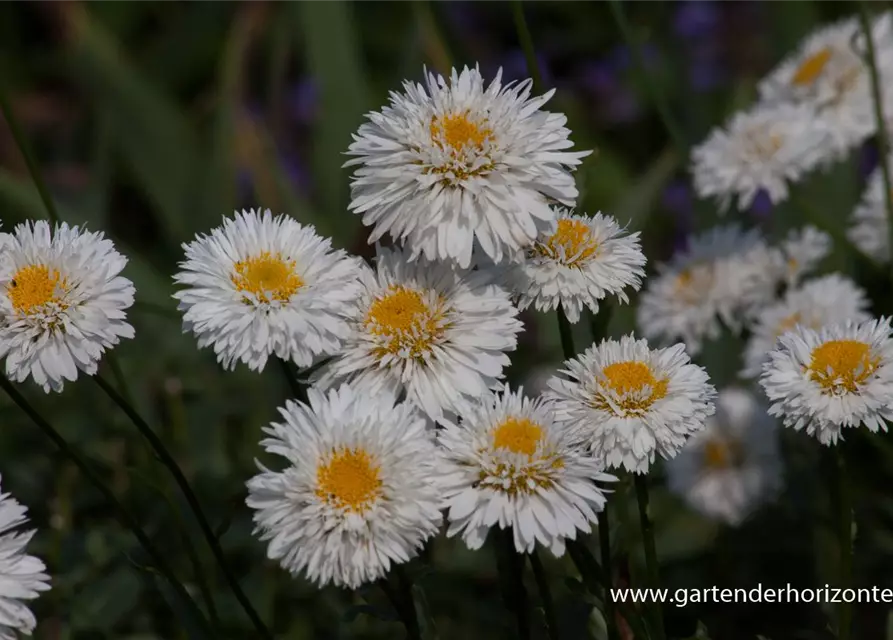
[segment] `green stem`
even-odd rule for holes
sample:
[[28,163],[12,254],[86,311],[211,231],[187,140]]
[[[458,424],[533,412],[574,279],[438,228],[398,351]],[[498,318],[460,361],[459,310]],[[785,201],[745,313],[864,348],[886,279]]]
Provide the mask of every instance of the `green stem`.
[[205,515],[197,498],[184,474],[170,453],[149,425],[119,393],[100,376],[96,375],[91,377],[109,397],[121,408],[155,452],[161,462],[170,472],[196,518],[203,535],[213,555],[233,593],[258,633],[267,640],[273,640],[273,636],[260,618],[227,565],[222,549]]
[[575,358],[576,354],[573,339],[572,328],[563,310],[560,307],[557,312],[557,316],[560,339],[564,358],[568,360]]
[[[861,25],[866,41],[866,54],[865,59],[870,73],[874,110],[877,127],[876,135],[879,153],[879,164],[884,184],[884,194],[887,213],[888,239],[891,253],[893,250],[893,184],[890,173],[889,160],[890,146],[885,122],[881,80],[876,61],[876,55],[869,12],[868,3],[864,0],[860,4],[859,14]],[[893,260],[891,260],[891,269],[893,269]]]
[[689,145],[681,127],[672,114],[665,94],[650,75],[641,49],[636,40],[621,4],[620,0],[609,0],[610,9],[617,25],[632,55],[642,83],[646,89],[667,131],[678,150],[681,158],[687,158]]
[[412,4],[417,22],[426,46],[426,55],[438,71],[445,76],[449,75],[453,65],[453,57],[440,29],[429,0],[415,0]]
[[530,640],[530,628],[529,613],[527,609],[527,594],[523,579],[523,572],[525,557],[515,550],[511,529],[501,529],[497,526],[493,528],[496,535],[494,547],[503,595],[507,608],[515,614],[519,640]]
[[554,607],[554,603],[546,574],[543,565],[535,548],[534,551],[529,554],[529,558],[537,587],[543,607],[544,615],[547,627],[547,635],[550,640],[556,640],[560,637],[558,625]]
[[0,385],[13,401],[75,466],[83,475],[103,496],[112,507],[116,517],[122,525],[131,531],[161,574],[169,583],[179,597],[201,625],[208,638],[213,637],[206,620],[186,590],[177,578],[163,556],[156,548],[138,522],[115,496],[104,481],[96,475],[90,465],[74,447],[64,439],[54,427],[36,411],[5,376],[0,375]]
[[523,4],[522,0],[513,0],[513,18],[520,44],[524,53],[528,71],[533,81],[533,92],[538,93],[543,90],[543,82],[536,55],[531,34],[528,27],[524,13]]
[[413,639],[421,638],[421,634],[417,611],[412,589],[413,585],[403,565],[398,564],[393,567],[393,572],[396,577],[402,599],[405,607],[406,615],[405,623],[409,637]]
[[608,507],[606,503],[603,510],[598,513],[598,532],[600,547],[601,562],[604,569],[603,581],[605,597],[604,602],[608,634],[609,640],[619,640],[615,608],[615,604],[610,596],[613,585],[612,577],[611,562],[610,525]]
[[54,225],[58,224],[60,220],[57,210],[44,181],[35,160],[29,149],[24,133],[19,124],[8,101],[6,94],[5,87],[0,87],[0,106],[9,128],[16,143],[25,160],[28,170],[46,209],[50,222]]
[[[839,547],[839,589],[847,589],[852,587],[852,572],[853,556],[852,533],[852,507],[845,462],[841,446],[837,445],[835,449],[833,488],[837,498],[837,532]],[[838,611],[838,623],[837,636],[838,640],[850,640],[851,636],[852,616],[852,604],[841,599]]]
[[[647,476],[639,474],[634,474],[634,482],[636,491],[648,579],[648,587],[654,590],[658,589],[660,584],[658,563],[656,551],[653,527],[649,514],[649,494],[647,480]],[[656,640],[666,640],[662,611],[659,603],[655,602],[651,605],[652,630]]]

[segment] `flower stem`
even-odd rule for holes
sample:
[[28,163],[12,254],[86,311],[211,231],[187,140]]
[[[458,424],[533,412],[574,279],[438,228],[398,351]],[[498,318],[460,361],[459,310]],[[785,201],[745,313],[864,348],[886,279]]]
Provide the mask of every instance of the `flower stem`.
[[497,526],[493,528],[496,535],[494,547],[504,600],[508,609],[514,613],[517,626],[517,639],[522,640],[530,640],[530,628],[529,613],[527,607],[527,594],[523,579],[525,556],[518,553],[515,549],[511,529],[501,529]]
[[[852,508],[845,462],[841,446],[837,445],[835,449],[835,453],[833,481],[835,486],[833,488],[837,498],[837,531],[839,547],[839,588],[844,590],[852,587],[852,568],[853,556],[852,533]],[[838,617],[837,636],[838,640],[850,640],[851,636],[852,614],[852,605],[841,598],[838,610]]]
[[619,634],[616,617],[615,604],[611,596],[611,591],[613,586],[611,564],[610,526],[607,502],[598,514],[598,530],[601,560],[604,571],[603,580],[605,597],[604,598],[605,615],[609,640],[619,640]]
[[211,550],[213,555],[233,593],[260,636],[268,640],[273,640],[273,636],[260,618],[227,565],[222,549],[205,515],[197,498],[184,474],[173,457],[149,425],[121,395],[100,376],[94,375],[93,379],[108,396],[121,408],[155,452],[164,466],[169,470],[195,516],[204,537]]
[[[865,61],[868,67],[870,75],[874,110],[877,127],[876,135],[879,153],[879,163],[884,185],[884,194],[887,213],[888,239],[890,250],[893,251],[893,184],[890,173],[889,160],[890,146],[885,122],[881,80],[877,65],[875,48],[868,5],[867,1],[861,0],[859,14],[862,30],[866,39],[866,50]],[[891,269],[893,269],[893,260],[891,260]]]
[[650,75],[642,50],[633,35],[631,27],[619,0],[609,0],[610,9],[623,38],[626,42],[635,62],[642,83],[648,92],[653,103],[667,131],[678,150],[681,158],[687,158],[689,145],[682,128],[672,114],[665,94]]
[[294,399],[306,402],[307,398],[306,393],[290,363],[283,359],[277,358],[284,376],[288,384],[291,393]]
[[0,375],[0,385],[13,401],[75,466],[83,475],[103,496],[112,507],[117,518],[122,525],[131,531],[161,574],[170,584],[174,591],[200,625],[209,639],[213,637],[206,620],[193,600],[173,572],[163,556],[154,545],[139,523],[116,497],[103,480],[96,475],[90,465],[74,447],[44,418],[36,411],[5,376]]
[[[649,514],[649,494],[646,475],[634,474],[634,482],[636,491],[642,534],[648,580],[648,587],[653,590],[658,589],[660,584],[659,575],[659,568],[657,558],[653,528]],[[666,636],[664,628],[662,611],[659,603],[655,602],[651,606],[652,630],[655,640],[665,640]]]
[[54,226],[60,222],[60,217],[50,194],[27,143],[25,136],[14,114],[6,94],[5,87],[0,87],[0,107],[15,141],[26,163],[29,172],[47,212],[50,221]]
[[400,565],[394,565],[392,571],[397,579],[398,588],[396,590],[387,575],[377,582],[397,613],[407,632],[408,640],[421,640],[421,635],[418,620],[416,615],[411,583]]
[[545,570],[535,548],[529,555],[530,562],[539,593],[542,604],[547,627],[547,635],[550,640],[557,640],[560,636],[558,628],[557,618],[555,614],[554,604]]
[[561,344],[564,357],[567,360],[573,359],[576,355],[573,339],[572,328],[563,310],[560,307],[557,312],[557,318]]
[[513,0],[512,6],[513,12],[513,18],[520,44],[524,53],[528,71],[533,81],[533,91],[538,93],[543,90],[543,81],[534,48],[532,37],[525,18],[522,0]]

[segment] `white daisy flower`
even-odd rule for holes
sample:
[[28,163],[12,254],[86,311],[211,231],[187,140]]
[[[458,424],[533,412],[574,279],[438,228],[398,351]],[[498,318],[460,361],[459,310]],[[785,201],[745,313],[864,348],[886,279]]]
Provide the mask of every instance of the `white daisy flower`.
[[512,393],[507,387],[499,394],[488,397],[470,413],[463,416],[461,426],[447,426],[438,432],[438,440],[444,452],[437,474],[441,479],[450,526],[446,534],[450,537],[460,533],[470,549],[480,549],[493,525],[512,529],[515,547],[519,553],[531,553],[538,542],[558,557],[564,554],[566,539],[575,540],[578,530],[588,534],[606,500],[603,490],[594,483],[616,481],[616,477],[602,473],[601,465],[581,447],[572,443],[569,432],[556,424],[549,406],[542,399],[532,400],[523,396],[523,389]]
[[782,300],[762,310],[750,330],[750,335],[743,354],[744,366],[741,375],[747,378],[756,378],[760,376],[763,367],[779,336],[800,324],[816,331],[825,325],[842,323],[848,320],[863,322],[870,319],[868,312],[869,302],[865,292],[850,279],[840,274],[835,273],[808,281],[798,288],[787,291]]
[[776,349],[769,354],[760,382],[771,402],[770,414],[783,417],[784,425],[798,430],[804,429],[825,445],[835,444],[842,436],[842,428],[864,425],[872,432],[887,431],[885,420],[893,420],[893,343],[889,318],[858,323],[850,322],[827,326],[818,331],[799,325],[779,338]]
[[586,306],[594,315],[599,309],[599,301],[612,293],[623,303],[629,302],[624,288],[640,289],[646,260],[639,243],[639,232],[626,235],[615,219],[598,213],[592,217],[574,214],[565,209],[557,209],[557,227],[554,233],[543,233],[528,251],[524,262],[508,264],[498,269],[499,277],[518,297],[521,311],[533,305],[538,311],[551,311],[560,306],[571,323],[579,322],[582,309]]
[[252,209],[223,220],[223,225],[185,245],[186,260],[182,263],[174,281],[186,287],[174,295],[184,313],[184,330],[195,333],[200,348],[211,345],[224,368],[231,369],[240,361],[254,371],[262,370],[271,356],[293,361],[300,367],[310,367],[320,356],[334,354],[350,331],[343,316],[351,312],[360,288],[358,279],[363,262],[339,250],[333,250],[329,239],[319,236],[312,227],[302,225],[290,217]]
[[759,191],[764,190],[774,205],[788,198],[788,184],[796,181],[816,167],[825,154],[823,148],[828,137],[827,128],[809,106],[782,104],[776,106],[759,105],[748,111],[735,114],[724,127],[714,129],[706,140],[692,150],[692,171],[695,190],[700,198],[718,198],[722,212],[726,211],[737,197],[737,210],[747,210]]
[[646,474],[658,453],[665,458],[672,458],[683,445],[689,435],[703,428],[705,418],[714,412],[713,399],[715,392],[704,369],[691,363],[682,343],[663,349],[651,350],[646,340],[637,340],[631,335],[618,340],[606,340],[589,348],[585,353],[565,363],[566,369],[561,371],[568,379],[556,376],[550,382],[546,397],[555,402],[555,417],[588,443],[594,456],[609,468],[623,467],[631,473]]
[[315,379],[323,388],[347,380],[363,393],[375,395],[385,390],[398,395],[405,392],[407,399],[418,406],[433,420],[442,420],[444,411],[461,414],[490,389],[497,388],[504,368],[511,362],[505,352],[515,350],[522,325],[506,291],[492,283],[490,273],[458,270],[448,265],[409,260],[407,251],[380,248],[375,271],[365,268],[362,275],[363,289],[355,315],[351,317],[351,331],[339,355],[317,372]]
[[832,243],[829,235],[813,226],[809,225],[800,229],[792,230],[781,244],[779,251],[782,265],[780,280],[788,286],[794,286],[806,275],[812,272],[831,253]]
[[[859,203],[852,214],[852,224],[847,232],[847,236],[860,251],[875,261],[881,264],[888,263],[890,259],[889,240],[889,226],[884,183],[881,168],[877,167],[868,178],[867,186]],[[888,162],[893,162],[892,156]]]
[[12,234],[4,234],[0,258],[0,306],[0,357],[6,357],[6,376],[21,383],[29,376],[46,391],[62,391],[65,381],[75,381],[79,370],[88,375],[94,375],[105,350],[117,345],[121,338],[132,338],[135,330],[126,321],[126,310],[133,304],[135,291],[131,281],[119,275],[128,261],[101,232],[91,232],[62,223],[52,230],[46,221],[18,224]]
[[520,249],[532,243],[540,232],[554,227],[555,213],[549,206],[550,199],[571,207],[578,195],[570,170],[591,152],[567,152],[571,145],[565,116],[540,110],[555,92],[531,99],[531,80],[502,86],[500,72],[488,87],[477,69],[465,69],[460,73],[454,69],[449,80],[427,73],[427,86],[405,81],[403,94],[391,93],[389,106],[368,115],[369,122],[361,125],[347,154],[356,157],[344,166],[359,166],[353,177],[351,210],[363,216],[363,223],[374,227],[369,240],[375,242],[386,233],[406,244],[414,258],[421,254],[430,260],[454,261],[461,267],[470,266],[474,240],[494,262],[517,258]]
[[716,413],[706,420],[705,429],[693,435],[678,456],[666,463],[668,489],[681,496],[695,511],[733,526],[741,524],[756,507],[774,497],[782,485],[782,469],[776,424],[764,407],[751,392],[731,386],[719,392],[716,401]]
[[0,493],[0,640],[16,640],[20,633],[30,636],[36,627],[36,619],[26,602],[38,598],[41,592],[49,590],[50,577],[45,573],[46,567],[40,559],[25,553],[25,548],[34,535],[34,531],[16,531],[19,527],[27,523],[27,509],[7,493]]
[[429,423],[408,403],[396,403],[389,394],[361,395],[348,385],[324,393],[312,387],[308,391],[309,404],[288,401],[280,412],[284,421],[263,429],[270,437],[260,442],[267,452],[284,457],[289,465],[279,473],[260,466],[261,473],[249,480],[247,505],[256,511],[254,519],[261,540],[269,542],[267,554],[293,575],[301,573],[320,587],[331,584],[352,589],[385,576],[392,564],[407,563],[439,528],[442,521],[440,492],[434,470],[439,455]]
[[[771,104],[790,103],[815,109],[815,116],[823,121],[827,142],[825,154],[828,159],[838,158],[877,132],[869,70],[864,60],[866,53],[865,38],[857,18],[848,18],[815,31],[802,42],[798,50],[776,67],[758,86],[763,101]],[[891,37],[890,13],[875,19],[872,29],[878,67],[885,87],[893,78],[893,41]]]
[[757,230],[744,231],[737,224],[716,226],[702,234],[691,237],[688,248],[674,255],[669,263],[658,264],[656,275],[647,280],[636,311],[637,326],[647,339],[666,345],[682,340],[691,354],[698,354],[705,340],[717,339],[723,324],[737,331],[749,310],[762,304],[774,294],[774,284],[766,282],[768,274],[777,260]]

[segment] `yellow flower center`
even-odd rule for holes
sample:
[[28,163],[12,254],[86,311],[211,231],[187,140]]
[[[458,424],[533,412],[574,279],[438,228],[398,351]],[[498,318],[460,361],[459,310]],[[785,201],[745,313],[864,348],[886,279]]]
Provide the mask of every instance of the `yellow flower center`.
[[594,402],[595,408],[622,416],[633,414],[640,414],[650,408],[654,402],[666,396],[669,381],[665,378],[659,379],[655,377],[649,365],[639,361],[625,361],[608,365],[602,370],[603,378],[601,384],[617,396],[608,398],[608,394],[600,393]]
[[331,506],[350,512],[362,513],[370,507],[376,498],[381,496],[383,484],[380,475],[380,467],[374,463],[373,457],[362,448],[333,450],[333,456],[326,462],[321,462],[317,468],[317,483],[316,496]]
[[715,270],[712,263],[695,263],[677,273],[674,285],[674,292],[677,297],[688,304],[701,304],[705,295],[713,286],[715,278]]
[[830,47],[825,47],[817,52],[807,57],[796,70],[791,79],[791,83],[796,86],[805,86],[814,83],[821,75],[832,58],[833,52]]
[[46,305],[52,303],[59,303],[66,290],[67,283],[58,270],[50,268],[44,265],[39,264],[24,267],[18,270],[7,287],[7,294],[14,308],[18,311],[27,315],[40,311]]
[[740,456],[740,448],[737,443],[718,439],[711,439],[704,445],[703,452],[703,463],[706,468],[716,470],[723,470],[735,466]]
[[798,324],[802,322],[802,315],[798,312],[797,312],[784,318],[778,324],[775,331],[775,339],[793,328]]
[[[288,301],[304,284],[303,280],[295,273],[296,264],[294,260],[286,260],[278,253],[271,253],[266,251],[257,256],[237,262],[234,267],[234,272],[231,279],[237,290],[253,294],[259,302],[269,303],[274,300],[282,302]],[[245,302],[251,302],[247,297]]]
[[432,139],[437,146],[443,149],[446,144],[455,154],[467,148],[481,149],[485,141],[491,136],[492,132],[484,123],[476,123],[468,119],[468,112],[444,115],[432,118],[430,126],[430,132]]
[[812,351],[810,364],[808,368],[810,379],[822,386],[825,390],[831,393],[847,392],[856,394],[859,385],[863,384],[875,371],[880,361],[879,357],[872,357],[870,345],[857,340],[833,340],[818,346]]
[[752,130],[745,140],[744,143],[745,152],[757,160],[764,161],[772,159],[782,147],[785,139],[781,134],[770,132],[765,129],[766,124]]
[[576,266],[584,262],[597,253],[599,244],[593,239],[589,226],[583,221],[571,219],[560,219],[557,224],[557,231],[549,237],[545,243],[536,245],[535,250],[538,254],[551,259],[562,260],[567,266]]
[[414,358],[421,358],[431,351],[434,344],[442,337],[445,327],[442,322],[443,312],[441,308],[431,309],[424,298],[421,292],[402,286],[393,286],[387,295],[374,301],[367,312],[365,323],[370,332],[381,339],[381,343],[376,349],[378,357],[405,353]]
[[495,428],[493,435],[494,447],[498,449],[507,449],[514,453],[530,456],[534,454],[543,435],[543,431],[540,426],[526,418],[518,418],[510,417]]

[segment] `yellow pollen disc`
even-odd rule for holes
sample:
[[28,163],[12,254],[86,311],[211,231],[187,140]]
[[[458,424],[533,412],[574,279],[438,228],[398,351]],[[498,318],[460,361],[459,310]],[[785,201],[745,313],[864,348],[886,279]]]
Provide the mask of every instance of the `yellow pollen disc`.
[[18,270],[11,281],[7,286],[7,294],[14,308],[21,313],[29,314],[39,310],[45,305],[52,303],[59,303],[61,294],[63,294],[66,284],[59,271],[43,265],[29,265]]
[[351,512],[361,513],[370,507],[372,502],[381,495],[382,483],[379,466],[375,464],[371,455],[361,448],[352,449],[344,448],[338,451],[325,463],[320,463],[317,469],[317,484],[316,495],[331,506]]
[[482,149],[484,142],[491,136],[492,131],[484,125],[473,122],[468,119],[468,113],[464,112],[431,118],[430,133],[434,143],[443,148],[443,144],[451,148],[453,152],[458,152],[468,147]]
[[[603,385],[619,396],[610,402],[602,394],[595,399],[594,403],[597,409],[621,415],[641,413],[646,410],[656,401],[666,396],[667,392],[668,382],[666,378],[659,379],[655,377],[650,368],[646,363],[638,361],[625,361],[611,364],[605,367],[602,372],[604,376]],[[641,393],[647,387],[651,389],[647,396]]]
[[233,283],[239,291],[247,292],[255,295],[259,301],[268,303],[274,300],[283,302],[289,300],[304,284],[303,280],[295,273],[296,264],[294,260],[286,260],[278,253],[271,253],[266,251],[257,256],[237,262],[234,267],[234,272],[231,278]]
[[739,455],[738,448],[735,443],[718,440],[710,440],[704,445],[703,452],[703,461],[705,466],[711,469],[720,470],[734,466]]
[[864,383],[874,372],[880,361],[878,357],[872,358],[870,345],[856,340],[832,340],[813,349],[809,367],[810,379],[816,382],[829,391],[838,391],[844,389],[851,394],[857,392],[859,385]]
[[677,274],[674,285],[674,294],[680,299],[689,304],[701,304],[706,293],[714,285],[715,273],[712,263],[694,263]]
[[825,47],[804,60],[792,76],[791,83],[796,86],[802,86],[809,85],[815,82],[823,72],[828,63],[832,59],[833,52],[829,47]]
[[802,323],[802,317],[800,313],[796,312],[780,321],[776,329],[775,334],[776,338],[794,328],[798,324]]
[[514,453],[523,454],[531,456],[535,453],[538,445],[543,436],[543,432],[540,426],[526,418],[516,418],[512,417],[501,423],[494,431],[493,436],[495,449],[507,449]]
[[582,221],[571,219],[560,219],[557,224],[557,230],[545,243],[536,245],[536,252],[543,256],[553,259],[563,259],[568,266],[575,266],[585,261],[597,253],[598,245],[592,237],[589,226]]
[[421,292],[402,286],[393,286],[387,295],[374,301],[367,312],[366,325],[371,333],[382,338],[385,344],[378,349],[378,357],[407,350],[412,357],[422,357],[430,351],[436,339],[442,335],[444,327],[440,326],[441,314],[440,310],[431,310]]

